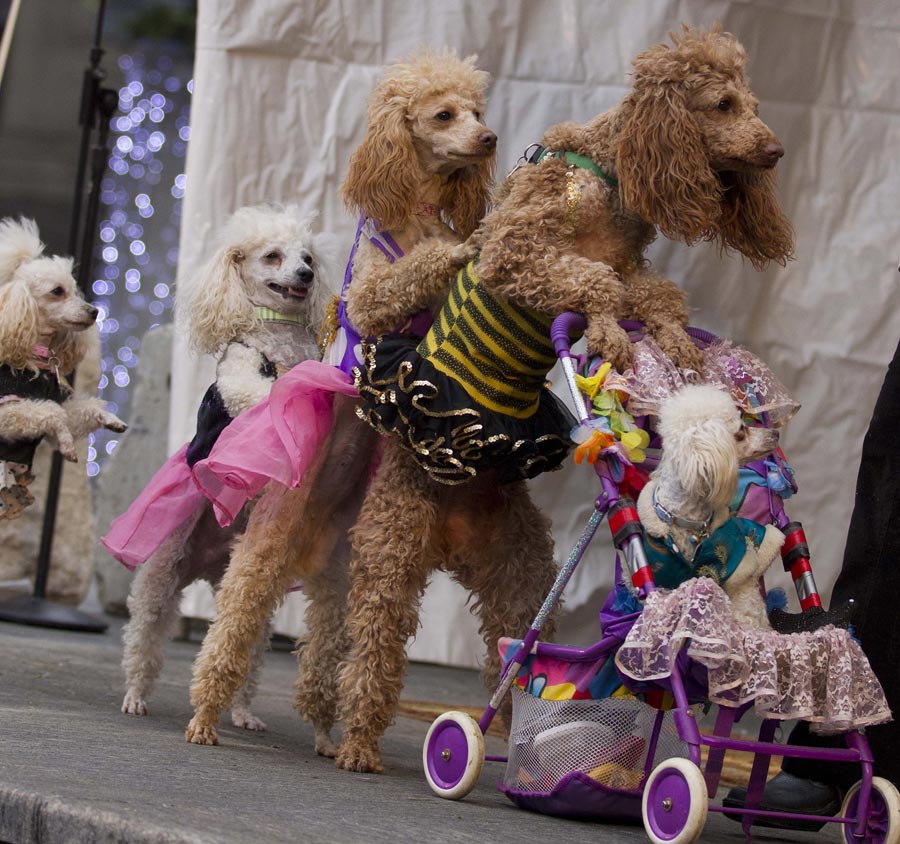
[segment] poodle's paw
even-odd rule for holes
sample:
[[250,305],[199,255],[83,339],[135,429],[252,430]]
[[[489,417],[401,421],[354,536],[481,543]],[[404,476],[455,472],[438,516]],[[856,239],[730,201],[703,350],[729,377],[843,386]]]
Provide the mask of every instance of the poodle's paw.
[[195,715],[191,720],[185,732],[185,740],[194,744],[213,746],[218,744],[218,739],[216,727]]
[[608,318],[599,319],[595,318],[589,321],[585,334],[587,341],[589,354],[598,354],[611,363],[619,372],[623,371],[630,365],[632,356],[632,347],[627,333],[620,327],[616,321]]
[[679,368],[693,370],[700,373],[703,365],[703,358],[700,351],[683,328],[675,324],[661,326],[652,333],[661,349]]
[[448,253],[451,260],[460,267],[465,266],[478,255],[479,246],[470,239],[449,248]]
[[68,430],[63,429],[56,432],[57,445],[57,449],[66,460],[74,463],[78,463],[78,457],[73,436]]
[[140,695],[128,690],[123,700],[121,707],[121,711],[126,714],[144,716],[148,714],[148,710],[146,702]]
[[316,730],[315,737],[315,750],[317,754],[327,758],[336,758],[338,751],[338,745],[332,739],[328,731],[321,730]]
[[335,757],[335,763],[337,767],[348,771],[366,773],[382,773],[384,769],[376,744],[349,740],[345,736]]
[[246,709],[234,709],[230,712],[233,725],[237,727],[252,731],[265,731],[267,727],[265,723]]
[[122,433],[128,429],[128,425],[114,414],[106,411],[101,411],[98,416],[97,420],[99,425],[104,428],[115,432]]

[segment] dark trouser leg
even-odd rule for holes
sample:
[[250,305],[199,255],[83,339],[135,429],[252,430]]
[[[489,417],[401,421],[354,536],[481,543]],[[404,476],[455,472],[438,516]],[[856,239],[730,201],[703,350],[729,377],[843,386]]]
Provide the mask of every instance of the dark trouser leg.
[[[856,493],[842,568],[833,591],[832,604],[837,606],[853,598],[856,602],[853,629],[883,687],[889,704],[897,719],[900,715],[900,616],[895,598],[900,591],[900,349],[898,345],[882,386],[864,442],[857,482]],[[875,774],[900,783],[900,724],[894,723],[868,728],[867,735],[873,751]],[[858,779],[858,766],[834,764],[828,767],[807,761],[786,759],[782,767],[794,775],[846,787]],[[792,733],[788,743],[818,747],[825,740],[810,734],[807,723],[800,723]]]

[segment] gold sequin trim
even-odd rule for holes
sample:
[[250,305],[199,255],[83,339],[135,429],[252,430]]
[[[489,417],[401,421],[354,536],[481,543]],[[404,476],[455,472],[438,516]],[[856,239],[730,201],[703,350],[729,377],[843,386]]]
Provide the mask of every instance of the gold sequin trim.
[[[485,463],[490,465],[492,454],[501,459],[505,451],[513,455],[528,444],[529,440],[519,440],[512,444],[506,433],[483,437],[484,427],[480,412],[470,407],[438,412],[429,406],[441,392],[437,385],[427,380],[411,378],[413,366],[406,360],[398,367],[396,378],[374,379],[376,345],[363,342],[365,374],[359,366],[353,369],[354,385],[368,405],[356,407],[356,415],[381,434],[396,437],[404,448],[413,454],[417,461],[434,481],[447,485],[458,485],[472,479],[479,471],[473,464]],[[560,464],[569,449],[569,441],[553,433],[536,437],[533,444],[543,446],[543,453],[520,458],[523,475],[530,474],[535,467],[553,463]],[[438,419],[454,418],[459,421],[445,435],[427,435],[419,432],[414,423],[403,410],[410,406],[423,416]],[[384,427],[380,409],[386,405],[391,405],[402,423],[401,429]]]

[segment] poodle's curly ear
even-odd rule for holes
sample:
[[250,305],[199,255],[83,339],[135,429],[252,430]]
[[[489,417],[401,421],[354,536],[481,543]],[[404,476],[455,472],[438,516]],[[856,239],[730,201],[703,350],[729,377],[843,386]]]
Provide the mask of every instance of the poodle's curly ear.
[[63,374],[68,375],[79,365],[93,344],[99,343],[99,334],[96,327],[81,331],[68,331],[54,339],[53,350],[59,360],[59,369]]
[[229,342],[252,330],[257,322],[252,303],[247,294],[240,271],[240,264],[244,257],[238,248],[231,246],[219,249],[184,290],[180,291],[181,319],[186,320],[192,348],[199,352],[214,354],[218,352]]
[[441,203],[452,221],[456,231],[465,239],[470,236],[486,213],[494,177],[495,163],[495,155],[461,169],[450,178],[444,188]]
[[16,369],[34,368],[34,358],[33,347],[38,343],[40,326],[40,310],[24,281],[15,281],[0,285],[0,362]]
[[719,419],[708,419],[701,423],[679,432],[672,439],[677,439],[677,447],[668,446],[668,451],[677,475],[685,488],[694,498],[705,501],[715,510],[730,505],[738,480],[738,465],[733,436]]
[[719,222],[721,185],[708,163],[700,133],[687,108],[682,93],[677,86],[650,86],[643,90],[637,90],[626,99],[624,120],[618,139],[616,165],[621,197],[625,205],[670,238],[690,244],[709,235]]
[[736,249],[748,259],[756,269],[762,270],[773,260],[782,265],[793,258],[794,239],[792,226],[780,207],[775,190],[775,170],[766,170],[758,173],[732,173],[723,195],[723,220],[720,232],[720,240],[723,247]]
[[405,104],[401,97],[392,97],[370,110],[367,135],[351,158],[348,174],[341,189],[345,204],[350,209],[376,219],[383,230],[400,228],[414,211],[412,203],[416,194],[418,169],[416,155],[407,121]]

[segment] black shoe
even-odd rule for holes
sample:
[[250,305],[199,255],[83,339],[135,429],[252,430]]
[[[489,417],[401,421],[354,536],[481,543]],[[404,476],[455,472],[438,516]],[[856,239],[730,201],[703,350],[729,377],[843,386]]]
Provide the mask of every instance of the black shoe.
[[[842,804],[841,791],[835,786],[804,779],[783,771],[766,784],[759,808],[768,811],[780,811],[834,817],[840,812]],[[824,822],[762,817],[754,820],[754,824],[762,827],[811,831],[818,831],[824,826]],[[747,789],[743,787],[733,787],[722,801],[724,808],[744,808],[747,796]],[[725,812],[726,817],[740,822],[743,816]]]

